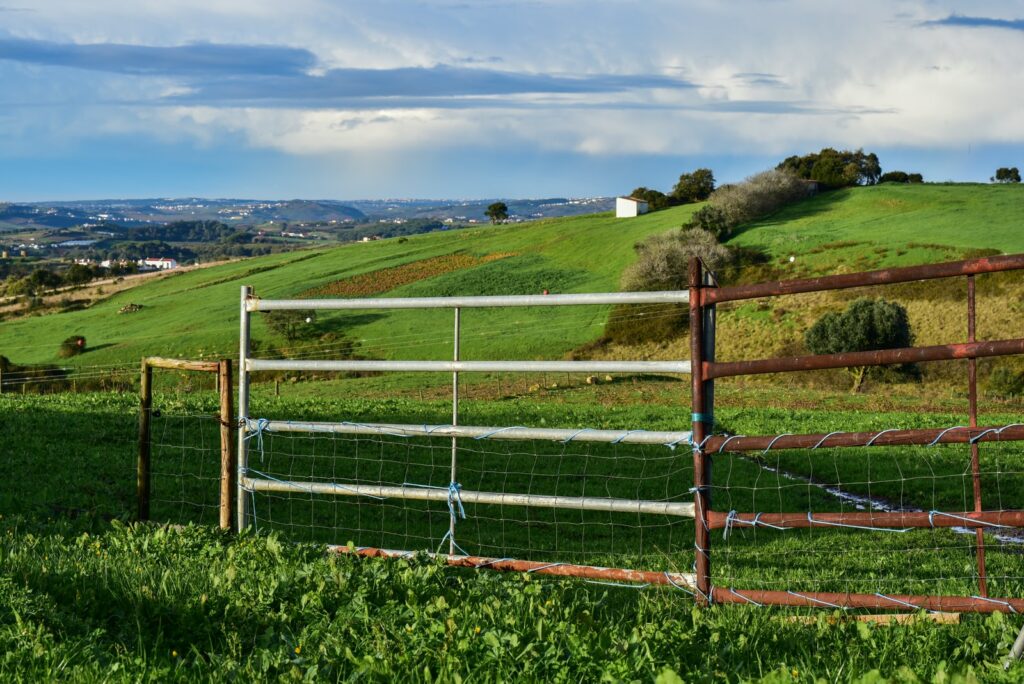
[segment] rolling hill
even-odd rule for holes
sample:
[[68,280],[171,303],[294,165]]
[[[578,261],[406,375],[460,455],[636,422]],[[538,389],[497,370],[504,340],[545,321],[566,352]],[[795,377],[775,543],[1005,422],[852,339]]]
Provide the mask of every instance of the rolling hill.
[[[144,354],[190,357],[237,354],[238,286],[249,283],[263,297],[385,294],[389,296],[413,295],[569,292],[616,290],[622,269],[634,258],[633,245],[646,236],[681,226],[697,206],[691,204],[626,221],[602,214],[514,225],[467,229],[325,249],[278,254],[170,276],[112,296],[86,310],[6,321],[0,324],[0,353],[18,363],[54,363],[60,341],[74,333],[86,336],[91,350],[68,363],[75,366],[135,365]],[[777,266],[795,275],[957,259],[977,249],[1024,252],[1024,187],[969,185],[881,186],[826,193],[744,228],[731,240],[735,244],[765,248]],[[608,311],[601,306],[567,310],[474,310],[463,313],[465,358],[488,358],[500,353],[520,358],[555,358],[598,337]],[[359,341],[361,354],[388,358],[449,358],[451,314],[438,311],[323,314],[317,323],[318,332],[340,334]],[[736,309],[737,320],[772,322],[772,312],[749,307]],[[330,343],[321,341],[292,350],[300,354],[330,354]],[[260,345],[275,342],[257,315],[253,337]],[[133,313],[118,313],[129,302],[143,307]],[[746,332],[747,337],[764,333],[764,326]],[[788,321],[785,311],[774,322]]]
[[[471,292],[498,283],[509,292],[538,293],[546,288],[555,291],[598,291],[616,288],[621,270],[633,259],[633,244],[648,235],[677,227],[687,219],[693,207],[683,207],[627,221],[604,214],[507,226],[485,227],[350,245],[338,248],[284,253],[171,276],[113,296],[85,310],[3,322],[0,326],[0,353],[19,363],[54,363],[59,342],[73,333],[86,336],[91,351],[71,360],[69,365],[137,364],[142,355],[215,356],[236,352],[239,286],[248,283],[263,297],[288,297],[366,274],[389,294],[424,294],[437,289]],[[512,328],[545,333],[521,336],[514,353],[557,356],[593,338],[603,319],[603,312],[591,309],[553,325],[549,310],[511,312],[475,311],[464,317],[475,332],[466,336],[466,353],[485,353]],[[323,331],[334,330],[365,341],[363,347],[389,357],[450,354],[449,313],[414,311],[385,316],[372,314],[322,316],[318,324]],[[396,267],[421,268],[418,278],[392,290],[379,278],[394,277]],[[266,332],[258,315],[254,325],[254,339],[266,339]],[[461,255],[458,271],[446,266],[443,257]],[[129,302],[143,308],[123,315],[118,311]]]

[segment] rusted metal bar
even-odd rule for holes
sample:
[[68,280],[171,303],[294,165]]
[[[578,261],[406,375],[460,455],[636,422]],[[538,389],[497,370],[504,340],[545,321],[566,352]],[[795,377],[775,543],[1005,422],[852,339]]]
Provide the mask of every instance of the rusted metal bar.
[[151,424],[152,402],[152,366],[148,364],[148,359],[143,359],[141,364],[139,430],[137,469],[137,516],[139,520],[148,520],[150,513],[151,470]]
[[221,463],[220,488],[219,521],[221,529],[231,529],[234,524],[234,505],[237,465],[235,443],[235,425],[232,374],[232,363],[230,359],[220,360],[218,370],[220,405],[219,419],[220,425]]
[[[833,354],[713,363],[703,362],[702,373],[705,378],[714,378],[747,375],[816,370],[862,366],[873,366],[1000,356],[1024,353],[1024,339],[1017,339],[879,350]],[[696,360],[691,372],[696,372]]]
[[844,447],[929,445],[934,444],[970,443],[971,439],[981,442],[1016,441],[1024,440],[1024,425],[1009,425],[1009,426],[937,428],[787,435],[771,436],[716,436],[708,439],[705,446],[708,453],[762,451],[770,446],[772,450]]
[[737,589],[715,586],[714,591],[714,601],[721,603],[753,604],[783,606],[827,608],[831,607],[850,608],[884,609],[905,611],[910,607],[931,611],[992,613],[997,612],[1024,612],[1024,599],[1012,598],[989,598],[950,596],[903,595],[780,591]]
[[[970,446],[974,509],[976,513],[983,510],[982,504],[979,448],[976,441],[971,441]],[[975,358],[969,358],[968,363],[969,427],[977,427],[977,363]],[[968,343],[976,342],[975,278],[970,274],[967,278],[967,325]],[[977,559],[979,578],[979,592],[981,596],[987,596],[987,585],[984,540],[984,532],[979,527],[976,531]]]
[[890,512],[867,512],[863,511],[810,513],[805,512],[757,513],[744,513],[709,511],[708,521],[710,529],[719,529],[727,526],[744,527],[808,528],[852,526],[874,528],[920,528],[961,527],[965,528],[1024,527],[1024,510],[1004,510],[983,512],[896,511]]
[[[682,573],[649,571],[559,563],[530,561],[505,558],[497,558],[473,556],[460,556],[426,553],[427,556],[444,558],[448,566],[507,571],[608,581],[643,583],[655,585],[672,585],[691,592],[695,589],[695,575]],[[415,552],[364,547],[330,546],[330,550],[340,553],[350,553],[366,557],[379,558],[403,558],[413,556]]]
[[708,289],[702,293],[704,305],[739,300],[876,285],[880,285],[1011,270],[1024,269],[1024,254],[980,258],[962,261],[878,270],[867,272],[782,281]]
[[158,357],[148,357],[144,360],[150,367],[155,368],[191,371],[217,373],[219,368],[219,362],[215,361],[201,361],[174,359]]
[[[707,410],[704,378],[702,372],[704,361],[703,309],[700,304],[703,279],[702,266],[699,258],[691,257],[689,265],[690,305],[689,317],[691,356],[691,406],[692,436],[694,444],[701,445],[706,434],[711,428],[711,417],[705,414]],[[694,474],[694,513],[695,517],[696,581],[699,603],[710,604],[711,571],[710,556],[710,533],[707,519],[711,508],[709,466],[706,452],[699,446],[693,450]]]

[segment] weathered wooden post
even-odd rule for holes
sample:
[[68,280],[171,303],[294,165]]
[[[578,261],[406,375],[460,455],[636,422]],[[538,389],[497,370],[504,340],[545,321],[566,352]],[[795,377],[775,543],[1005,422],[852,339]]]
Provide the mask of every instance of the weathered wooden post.
[[137,516],[139,520],[148,520],[150,512],[151,430],[150,425],[152,405],[152,367],[148,364],[148,359],[143,358],[141,368],[140,397],[139,432],[137,477]]
[[219,415],[221,450],[221,465],[219,522],[222,529],[231,529],[235,523],[234,506],[237,462],[235,422],[233,400],[232,363],[229,358],[219,361],[217,374],[220,399],[220,411]]

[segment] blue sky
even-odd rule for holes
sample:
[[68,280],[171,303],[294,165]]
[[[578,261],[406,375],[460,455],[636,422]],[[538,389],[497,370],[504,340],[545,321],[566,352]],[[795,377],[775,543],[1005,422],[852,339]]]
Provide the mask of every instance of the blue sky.
[[739,180],[788,156],[830,146],[876,150],[885,168],[922,172],[928,180],[986,181],[998,165],[1024,166],[1024,83],[1018,57],[1024,53],[1024,2],[867,1],[829,4],[807,0],[611,0],[419,0],[165,0],[155,4],[126,0],[0,0],[0,201],[189,195],[274,198],[513,197],[612,195],[643,185],[668,189],[681,171],[709,165],[721,182]]

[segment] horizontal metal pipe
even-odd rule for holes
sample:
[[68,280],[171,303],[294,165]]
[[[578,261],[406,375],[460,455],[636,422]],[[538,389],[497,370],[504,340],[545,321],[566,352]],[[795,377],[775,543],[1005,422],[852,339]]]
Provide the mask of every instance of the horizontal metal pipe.
[[982,613],[1003,612],[1024,612],[1024,599],[1014,598],[990,598],[946,596],[902,595],[780,591],[735,589],[716,586],[712,589],[713,602],[718,603],[728,603],[825,608],[832,607],[882,609],[905,611],[911,606],[924,610],[947,612],[978,612]]
[[962,261],[877,270],[867,272],[754,284],[704,289],[702,297],[702,305],[772,296],[870,286],[1011,270],[1024,269],[1024,254],[980,258]]
[[711,378],[864,366],[872,366],[1000,356],[1024,353],[1024,339],[1005,340],[855,352],[730,362],[705,362],[703,366],[705,378]]
[[805,528],[853,526],[875,528],[926,528],[937,527],[989,528],[993,526],[1024,527],[1024,510],[1006,510],[1001,511],[967,512],[936,512],[917,511],[869,512],[864,511],[807,513],[803,512],[763,513],[726,513],[718,511],[709,512],[709,526],[713,529],[723,528],[729,525],[736,527],[758,527]]
[[247,359],[246,366],[249,372],[262,371],[353,371],[440,372],[566,372],[589,373],[668,373],[689,374],[691,365],[689,361],[404,361],[382,360],[293,360]]
[[425,425],[374,423],[281,421],[271,420],[264,429],[270,432],[315,432],[322,433],[387,435],[407,437],[451,437],[522,441],[527,440],[539,440],[569,442],[574,441],[584,442],[665,445],[690,444],[691,432],[674,432],[633,430],[566,429],[521,427],[491,427],[460,425]]
[[415,309],[425,309],[506,307],[636,304],[689,303],[689,291],[674,291],[591,293],[540,295],[476,296],[442,297],[321,299],[280,300],[249,298],[247,306],[249,311],[294,310]]
[[850,432],[768,436],[714,436],[705,441],[704,449],[707,453],[761,451],[769,448],[773,450],[842,447],[929,445],[933,444],[967,443],[973,440],[980,442],[1015,441],[1024,440],[1024,424],[1011,426],[967,427]]
[[[607,581],[645,583],[655,585],[673,585],[693,592],[695,585],[694,574],[648,571],[572,564],[530,561],[505,558],[498,558],[474,556],[456,556],[426,552],[427,557],[444,559],[449,566],[500,571],[525,572],[541,575],[550,575]],[[350,553],[366,557],[379,558],[401,558],[413,556],[415,552],[365,547],[329,546],[330,550],[340,553]]]
[[154,368],[182,370],[202,372],[218,372],[219,368],[219,362],[215,361],[201,361],[173,359],[158,357],[146,357],[143,362],[148,366]]
[[[693,502],[648,501],[592,497],[577,497],[481,492],[461,490],[459,495],[463,503],[598,511],[643,514],[668,515],[693,518]],[[297,492],[318,494],[431,501],[449,501],[449,491],[447,487],[424,487],[326,483],[259,479],[247,477],[242,481],[247,489],[260,492]]]

